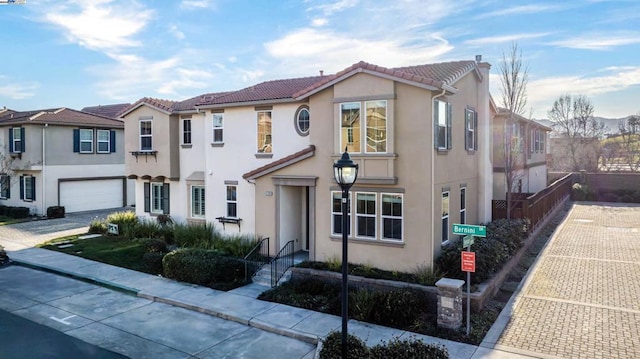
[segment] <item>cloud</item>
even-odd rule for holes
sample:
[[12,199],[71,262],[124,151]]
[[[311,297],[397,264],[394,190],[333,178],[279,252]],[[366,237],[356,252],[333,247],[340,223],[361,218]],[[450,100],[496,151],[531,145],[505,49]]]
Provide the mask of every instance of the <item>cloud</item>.
[[524,5],[511,7],[493,11],[491,12],[481,14],[478,18],[485,18],[502,16],[513,15],[533,14],[543,12],[557,11],[565,8],[565,6],[558,5],[544,4],[539,5]]
[[310,7],[308,11],[320,10],[325,16],[329,16],[335,13],[343,11],[357,6],[360,0],[339,0],[337,1],[331,1],[325,4],[317,5]]
[[65,37],[71,42],[77,43],[82,46],[94,50],[112,50],[122,48],[139,46],[140,42],[134,39],[134,35],[140,32],[153,16],[153,11],[145,8],[136,2],[129,2],[125,5],[113,4],[113,0],[76,0],[47,7],[47,12],[43,14],[40,20],[57,26],[63,29]]
[[316,27],[320,27],[325,26],[328,22],[329,21],[325,18],[317,18],[312,20],[312,26]]
[[585,34],[548,43],[553,46],[567,48],[593,50],[609,50],[615,47],[640,43],[640,33],[632,33],[597,34],[591,33]]
[[34,96],[36,91],[39,86],[40,85],[36,82],[12,83],[12,81],[9,77],[0,75],[0,97],[6,97],[15,100],[20,100],[30,98]]
[[213,0],[182,0],[180,4],[180,7],[184,9],[194,10],[201,9],[211,9],[215,8],[215,4],[214,4]]
[[477,46],[481,46],[491,44],[496,44],[505,43],[516,42],[520,40],[527,39],[538,38],[547,36],[551,33],[545,32],[547,33],[525,33],[509,35],[486,37],[468,40],[464,41],[464,45]]
[[173,24],[169,26],[169,31],[176,39],[181,40],[182,40],[185,38],[185,34],[181,31],[178,29],[177,25]]

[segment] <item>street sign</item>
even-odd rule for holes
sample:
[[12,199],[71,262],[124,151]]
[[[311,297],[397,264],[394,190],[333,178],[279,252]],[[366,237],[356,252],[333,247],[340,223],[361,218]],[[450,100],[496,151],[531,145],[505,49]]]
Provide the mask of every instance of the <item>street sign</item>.
[[461,253],[462,258],[461,259],[461,266],[462,271],[469,272],[475,272],[475,252],[463,251]]
[[474,244],[474,237],[470,235],[463,237],[463,248],[468,248],[472,245]]
[[453,229],[452,231],[454,235],[464,235],[462,236],[470,235],[480,237],[486,237],[486,226],[471,225],[463,224],[453,224]]

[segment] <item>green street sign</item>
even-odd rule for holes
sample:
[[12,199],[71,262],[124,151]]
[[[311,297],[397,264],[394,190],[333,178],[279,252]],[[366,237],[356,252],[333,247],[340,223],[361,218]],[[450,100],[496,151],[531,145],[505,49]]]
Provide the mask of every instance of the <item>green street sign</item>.
[[470,235],[463,237],[463,247],[466,248],[467,248],[473,244],[474,244],[474,237]]
[[461,224],[453,224],[453,229],[452,231],[454,235],[461,235],[465,236],[468,235],[480,237],[486,237],[486,227],[484,226],[473,225]]

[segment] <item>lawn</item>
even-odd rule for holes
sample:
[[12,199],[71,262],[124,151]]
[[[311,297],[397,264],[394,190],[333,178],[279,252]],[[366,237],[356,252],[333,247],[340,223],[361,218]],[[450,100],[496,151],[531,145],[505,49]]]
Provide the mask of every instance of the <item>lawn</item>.
[[[43,248],[77,256],[92,260],[138,271],[154,274],[160,274],[149,271],[143,257],[147,251],[147,247],[143,242],[116,237],[111,237],[103,236],[85,239],[79,239],[78,236],[71,236],[51,240],[39,246]],[[72,244],[72,246],[67,245]]]
[[31,220],[28,218],[22,218],[18,219],[6,216],[4,216],[0,215],[0,226],[8,225],[18,223],[25,222]]

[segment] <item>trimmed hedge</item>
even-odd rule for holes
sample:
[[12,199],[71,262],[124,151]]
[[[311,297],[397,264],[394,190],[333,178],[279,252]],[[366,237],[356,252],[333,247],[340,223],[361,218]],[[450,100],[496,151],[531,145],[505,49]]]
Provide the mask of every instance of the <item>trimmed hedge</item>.
[[[364,342],[355,336],[347,334],[347,358],[380,359],[398,358],[409,359],[445,359],[449,358],[448,350],[443,346],[432,344],[427,344],[420,340],[402,340],[395,338],[387,342],[383,342],[369,349]],[[323,341],[323,345],[319,355],[320,359],[337,359],[342,358],[342,350],[341,333],[333,330]]]
[[25,218],[29,217],[30,212],[29,208],[25,207],[8,207],[7,216],[17,219]]
[[47,208],[47,217],[50,218],[64,218],[65,216],[65,207],[63,206],[52,206]]
[[244,269],[244,264],[240,259],[221,256],[217,251],[191,248],[184,248],[175,250],[165,255],[162,261],[164,275],[168,278],[221,290],[229,290],[246,284]]
[[[501,219],[492,222],[487,225],[487,238],[476,237],[472,249],[476,254],[476,271],[471,276],[471,280],[472,284],[479,284],[490,278],[493,274],[500,270],[505,263],[521,248],[529,230],[530,226],[529,221],[520,219],[509,221],[505,219]],[[461,271],[461,261],[462,241],[458,239],[444,248],[436,261],[436,265],[440,271],[447,273],[447,277],[465,279],[467,273]]]

